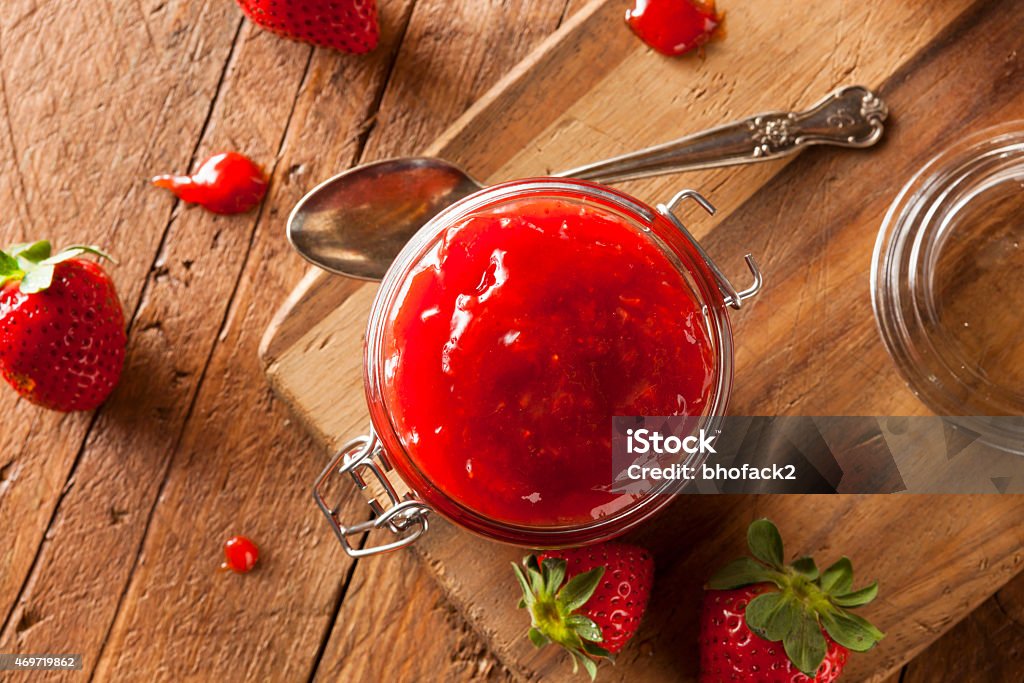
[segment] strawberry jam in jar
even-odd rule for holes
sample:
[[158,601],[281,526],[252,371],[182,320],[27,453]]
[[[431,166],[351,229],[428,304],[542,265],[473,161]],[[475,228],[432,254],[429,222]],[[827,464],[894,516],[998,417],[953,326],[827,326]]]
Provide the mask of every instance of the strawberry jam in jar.
[[680,482],[660,482],[660,488],[626,492],[613,486],[612,416],[687,415],[699,429],[711,430],[725,411],[732,383],[732,341],[726,308],[757,291],[735,292],[671,210],[688,196],[710,207],[697,193],[683,192],[667,207],[651,208],[618,191],[584,181],[551,178],[517,181],[488,188],[452,205],[424,226],[393,263],[376,296],[367,333],[364,380],[373,425],[373,443],[341,461],[342,469],[361,458],[377,457],[376,474],[395,506],[407,506],[382,523],[398,533],[408,521],[430,509],[471,530],[497,540],[540,547],[585,544],[623,533],[665,505]]

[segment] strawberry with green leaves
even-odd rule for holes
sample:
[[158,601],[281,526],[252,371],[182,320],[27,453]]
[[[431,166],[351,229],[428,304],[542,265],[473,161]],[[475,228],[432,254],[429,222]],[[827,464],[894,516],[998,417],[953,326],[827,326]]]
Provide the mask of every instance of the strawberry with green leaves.
[[635,634],[649,601],[653,581],[654,565],[650,554],[642,548],[620,543],[607,543],[587,547],[546,552],[539,557],[532,555],[524,559],[522,568],[512,563],[523,594],[519,607],[529,609],[533,621],[527,635],[537,648],[554,642],[566,649],[572,657],[574,673],[582,665],[592,679],[596,676],[596,660],[613,658]]
[[803,557],[785,566],[783,543],[778,530],[770,521],[762,519],[752,523],[748,530],[748,544],[753,557],[741,558],[725,566],[707,583],[701,622],[701,683],[716,683],[728,681],[757,681],[761,683],[830,683],[838,678],[846,663],[850,651],[863,652],[877,644],[884,634],[863,618],[848,611],[869,604],[878,594],[877,582],[854,591],[852,563],[845,556],[823,571],[819,571],[812,557]]
[[30,244],[19,244],[0,252],[0,374],[24,398],[43,407],[65,412],[93,410],[105,401],[118,383],[124,363],[126,340],[124,314],[112,281],[100,264],[79,257],[88,254],[111,258],[95,247],[73,246],[53,255],[50,242],[41,241]]

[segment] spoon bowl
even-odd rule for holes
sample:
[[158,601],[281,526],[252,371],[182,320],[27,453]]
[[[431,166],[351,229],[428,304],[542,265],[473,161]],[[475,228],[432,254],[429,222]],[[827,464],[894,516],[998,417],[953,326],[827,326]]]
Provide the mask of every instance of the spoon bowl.
[[392,159],[363,165],[333,177],[313,189],[295,206],[288,220],[287,237],[297,252],[312,263],[334,273],[365,280],[381,280],[397,253],[416,231],[443,209],[484,187],[458,167],[442,159],[421,157]]

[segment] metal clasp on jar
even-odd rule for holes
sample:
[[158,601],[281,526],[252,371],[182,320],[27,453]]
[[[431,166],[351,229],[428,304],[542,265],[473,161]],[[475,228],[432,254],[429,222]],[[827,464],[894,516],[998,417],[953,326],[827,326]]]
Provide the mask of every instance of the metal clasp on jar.
[[[400,549],[413,543],[428,530],[428,515],[431,509],[417,498],[398,476],[390,476],[392,469],[372,427],[369,434],[353,439],[340,448],[317,481],[313,493],[318,506],[327,518],[347,554],[355,559]],[[327,485],[335,478],[350,479],[366,497],[374,515],[371,519],[350,525],[343,523],[339,516],[341,500],[333,507],[327,503]],[[390,541],[377,542],[368,536],[365,544],[358,541],[361,536],[371,532],[390,533]]]
[[763,284],[763,277],[752,255],[746,253],[745,261],[754,279],[753,284],[739,292],[718,266],[675,214],[675,209],[686,199],[692,199],[713,216],[716,212],[716,208],[702,195],[694,190],[687,189],[679,192],[666,204],[658,204],[655,209],[673,224],[687,239],[711,269],[726,304],[735,309],[740,309],[743,301],[757,295]]

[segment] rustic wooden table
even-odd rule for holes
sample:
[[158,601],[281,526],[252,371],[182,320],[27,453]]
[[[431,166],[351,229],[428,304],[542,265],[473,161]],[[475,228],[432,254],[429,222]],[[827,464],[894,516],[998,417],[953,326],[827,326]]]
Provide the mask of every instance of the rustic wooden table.
[[[365,680],[504,679],[509,677],[440,593],[432,578],[406,553],[356,564],[346,559],[309,502],[309,484],[321,466],[321,455],[272,396],[257,360],[257,345],[273,314],[306,269],[284,242],[283,222],[291,205],[316,181],[358,162],[422,149],[521,57],[582,5],[582,0],[383,0],[383,43],[373,55],[356,58],[283,41],[254,29],[229,0],[113,0],[90,7],[53,0],[5,0],[0,20],[0,243],[47,236],[61,243],[89,241],[104,245],[121,260],[113,270],[130,322],[130,350],[122,386],[96,415],[60,415],[39,410],[3,390],[0,401],[0,653],[83,653],[85,676],[102,680]],[[1019,577],[904,669],[899,681],[1017,681],[1024,664],[1024,577]],[[225,149],[241,149],[266,165],[273,181],[264,207],[241,217],[217,217],[180,204],[145,183],[152,173],[187,170],[206,154]],[[237,532],[254,537],[265,551],[259,570],[245,577],[216,572],[222,540]],[[81,673],[51,676],[81,681]]]

